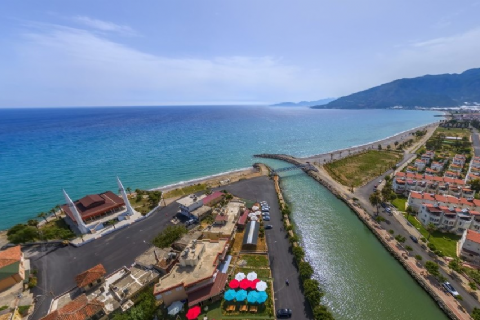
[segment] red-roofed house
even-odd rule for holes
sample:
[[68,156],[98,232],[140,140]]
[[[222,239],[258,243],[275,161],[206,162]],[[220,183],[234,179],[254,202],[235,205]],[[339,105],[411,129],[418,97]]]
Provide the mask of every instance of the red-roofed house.
[[[24,281],[28,279],[29,273],[29,260],[25,260],[20,246],[15,246],[0,252],[0,292],[1,292],[17,283]],[[26,264],[27,266],[23,265]]]
[[83,292],[87,291],[91,289],[104,282],[104,278],[106,271],[102,264],[98,264],[92,268],[76,276],[75,280],[78,288],[81,288]]
[[248,215],[250,211],[247,209],[245,209],[244,213],[241,215],[237,222],[237,226],[240,230],[244,229],[247,222]]
[[476,264],[480,264],[480,233],[472,230],[465,230],[459,243],[460,253],[461,257],[466,259],[467,261],[472,262]]
[[205,206],[209,206],[211,207],[215,205],[220,202],[223,198],[225,194],[219,191],[216,191],[209,195],[208,195],[204,198],[203,199],[203,203]]
[[431,165],[431,169],[436,170],[434,171],[439,171],[443,170],[443,163],[438,162],[434,161]]
[[86,295],[83,294],[78,297],[59,309],[55,310],[44,317],[40,320],[86,320],[93,319],[98,320],[105,319],[106,315],[104,309],[104,304],[96,299],[89,301]]

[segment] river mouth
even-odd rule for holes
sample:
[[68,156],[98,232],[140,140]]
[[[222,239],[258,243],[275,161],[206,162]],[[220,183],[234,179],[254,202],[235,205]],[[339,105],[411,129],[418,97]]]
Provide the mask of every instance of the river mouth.
[[[325,188],[300,170],[280,173],[283,194],[292,209],[294,222],[306,253],[306,258],[314,268],[316,277],[320,282],[325,292],[323,303],[327,305],[337,319],[448,319],[433,300],[388,252],[371,232],[343,202],[338,199]],[[274,168],[287,167],[287,163],[269,159],[261,160]]]

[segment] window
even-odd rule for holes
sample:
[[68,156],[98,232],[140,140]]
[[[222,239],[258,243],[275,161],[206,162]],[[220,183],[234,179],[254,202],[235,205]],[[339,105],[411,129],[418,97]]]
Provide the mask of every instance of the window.
[[182,289],[182,287],[178,287],[174,290],[179,291],[183,290]]
[[171,293],[171,291],[168,291],[164,293],[166,296],[170,295]]

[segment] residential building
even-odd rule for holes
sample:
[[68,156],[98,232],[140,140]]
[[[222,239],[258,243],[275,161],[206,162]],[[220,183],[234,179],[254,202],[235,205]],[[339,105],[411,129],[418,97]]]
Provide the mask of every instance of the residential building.
[[431,169],[436,170],[434,171],[439,171],[443,170],[444,165],[443,164],[443,163],[435,161],[433,161],[431,165]]
[[190,218],[197,218],[191,213],[195,210],[203,206],[204,205],[203,200],[204,197],[205,199],[205,195],[198,196],[198,197],[194,194],[193,194],[186,197],[180,199],[176,201],[179,205],[180,213]]
[[102,264],[98,264],[92,268],[87,270],[76,276],[75,281],[78,287],[84,292],[88,291],[98,286],[104,282],[105,278],[106,271]]
[[452,162],[453,164],[458,166],[463,167],[466,161],[466,159],[465,155],[461,154],[456,154],[453,159]]
[[466,209],[442,206],[438,204],[433,205],[431,204],[423,204],[419,211],[418,217],[420,222],[425,226],[431,223],[435,225],[437,229],[445,232],[458,233],[462,233],[467,229],[471,228],[474,217],[478,217],[480,220],[480,212]]
[[440,206],[452,207],[474,211],[480,211],[480,200],[472,198],[467,198],[463,197],[459,198],[449,195],[445,195],[426,193],[416,192],[412,191],[409,195],[407,202],[408,206],[412,207],[413,210],[418,211],[423,204],[439,205]]
[[215,240],[220,238],[232,240],[236,229],[236,224],[242,210],[244,210],[244,203],[242,202],[231,201],[224,207],[220,208],[216,208],[213,213],[214,217],[214,223],[206,228],[203,232],[203,238]]
[[184,250],[193,240],[197,240],[201,238],[203,234],[201,231],[193,231],[195,232],[190,232],[182,236],[179,240],[175,241],[172,245],[172,248],[180,252]]
[[225,194],[219,191],[216,191],[211,194],[206,196],[203,200],[203,204],[206,206],[210,206],[210,207],[214,206],[221,201],[222,201],[225,195]]
[[18,283],[23,282],[27,282],[29,277],[30,269],[30,261],[27,259],[25,259],[20,246],[15,246],[0,252],[0,292],[1,292]]
[[418,159],[416,160],[415,161],[414,166],[416,167],[418,171],[422,171],[424,170],[426,166],[426,162],[424,160]]
[[90,320],[88,319],[96,320],[107,319],[106,314],[104,310],[104,304],[96,299],[88,300],[86,295],[82,294],[62,307],[53,311],[46,316],[40,319],[43,320]]
[[167,306],[176,301],[188,299],[188,305],[191,306],[200,303],[205,300],[214,298],[220,295],[224,287],[227,280],[227,273],[228,265],[223,264],[228,247],[228,240],[221,239],[219,240],[194,240],[184,249],[180,255],[178,264],[166,275],[160,278],[158,282],[154,287],[154,294],[157,300]]
[[460,256],[470,262],[476,264],[480,264],[480,233],[472,230],[465,230],[460,241],[459,242]]
[[166,249],[162,249],[152,246],[142,254],[135,259],[135,264],[141,266],[146,269],[154,269],[158,271],[162,275],[167,274],[174,266],[178,262],[179,252],[174,250],[170,248]]

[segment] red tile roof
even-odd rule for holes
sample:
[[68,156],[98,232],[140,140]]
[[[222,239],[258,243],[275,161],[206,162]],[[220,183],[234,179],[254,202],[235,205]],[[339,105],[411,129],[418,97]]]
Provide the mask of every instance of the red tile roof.
[[205,205],[207,205],[211,202],[223,197],[224,195],[225,194],[219,191],[217,191],[207,196],[202,200]]
[[7,249],[3,251],[0,251],[0,269],[7,266],[20,261],[22,257],[21,247],[20,246],[16,246]]
[[480,245],[480,233],[476,232],[472,230],[467,230],[467,234],[466,239],[476,243],[479,243]]
[[77,284],[77,287],[81,288],[99,279],[105,275],[106,271],[102,264],[99,264],[94,267],[76,276],[75,280]]
[[[124,206],[124,200],[118,196],[110,191],[108,191],[97,195],[88,195],[85,197],[74,202],[77,209],[83,220],[88,218],[97,216],[114,209]],[[62,210],[74,221],[76,221],[75,218],[67,205],[66,204],[62,206]]]
[[96,299],[89,301],[84,293],[82,295],[73,300],[61,308],[54,311],[49,314],[40,320],[82,320],[89,319],[103,310],[104,304]]
[[247,221],[248,215],[250,211],[248,210],[249,209],[245,210],[243,214],[240,217],[237,223],[237,224],[241,225],[245,225],[246,221]]
[[224,215],[217,215],[215,218],[215,222],[228,221],[228,216]]

